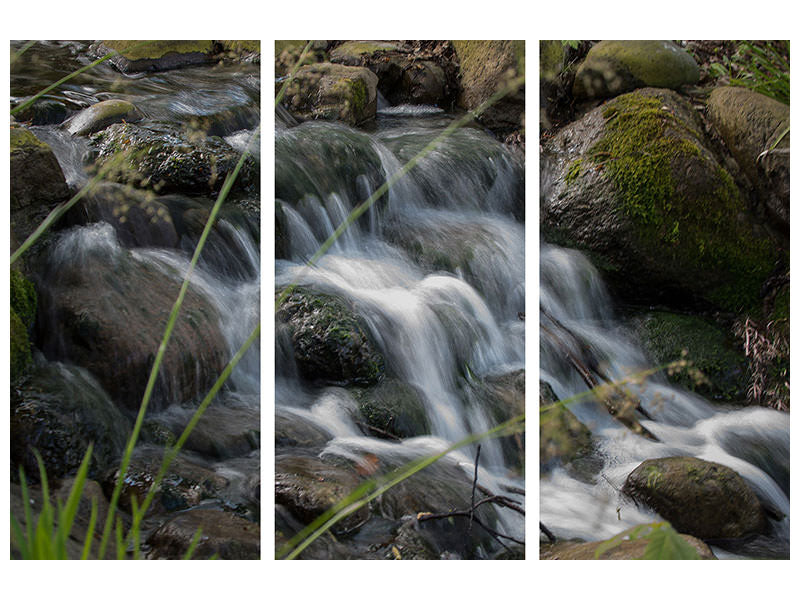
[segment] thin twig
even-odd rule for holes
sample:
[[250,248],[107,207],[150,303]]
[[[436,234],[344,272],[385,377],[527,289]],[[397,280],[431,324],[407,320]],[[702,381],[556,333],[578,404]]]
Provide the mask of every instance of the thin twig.
[[481,446],[479,443],[477,446],[476,456],[474,464],[474,475],[473,479],[471,496],[470,515],[470,519],[468,527],[468,532],[472,531],[471,530],[472,524],[475,505],[475,495],[477,483],[478,473],[478,468]]

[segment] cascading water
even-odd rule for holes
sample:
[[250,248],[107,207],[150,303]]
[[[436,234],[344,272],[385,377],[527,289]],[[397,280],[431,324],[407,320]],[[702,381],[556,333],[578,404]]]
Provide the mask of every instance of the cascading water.
[[[376,456],[381,466],[398,466],[418,457],[436,453],[470,434],[483,432],[501,422],[474,390],[480,381],[524,370],[524,226],[518,219],[523,201],[523,171],[518,157],[477,129],[460,130],[437,147],[357,220],[312,268],[304,263],[355,207],[444,129],[450,120],[436,108],[396,107],[379,112],[376,132],[369,134],[339,124],[311,123],[276,130],[277,238],[276,290],[293,284],[344,299],[364,324],[386,362],[386,376],[418,391],[431,434],[390,441],[361,426],[358,402],[361,393],[354,387],[332,387],[303,378],[296,366],[289,332],[278,326],[276,357],[276,405],[280,417],[309,421],[328,433],[328,443],[312,451],[325,460],[347,459],[358,465],[365,457]],[[478,483],[502,495],[525,486],[520,466],[511,468],[497,439],[482,442]],[[497,510],[500,530],[516,539],[524,539],[524,520],[517,512]],[[470,446],[450,454],[443,462],[459,467],[468,482],[472,479],[475,448]]]
[[[629,385],[650,417],[639,420],[658,440],[638,436],[612,418],[599,402],[569,402],[568,409],[592,432],[594,465],[586,469],[545,468],[540,481],[540,521],[559,539],[601,540],[609,538],[634,525],[661,520],[659,516],[624,499],[619,491],[628,475],[645,459],[672,456],[691,456],[725,465],[738,472],[772,512],[786,517],[772,520],[768,533],[739,546],[733,554],[711,545],[718,558],[759,557],[779,558],[788,556],[789,530],[789,414],[758,407],[734,408],[714,405],[699,396],[670,384],[662,373],[650,376],[644,385]],[[610,380],[619,380],[651,368],[634,334],[615,317],[610,299],[597,271],[580,252],[544,244],[540,250],[540,380],[549,385],[561,401],[586,391],[587,384],[566,356],[581,356],[586,363],[598,365]]]

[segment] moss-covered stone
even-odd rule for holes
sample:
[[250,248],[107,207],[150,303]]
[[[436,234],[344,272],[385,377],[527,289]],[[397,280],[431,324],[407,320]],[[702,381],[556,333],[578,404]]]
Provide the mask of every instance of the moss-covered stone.
[[34,205],[51,203],[65,199],[69,192],[63,172],[55,156],[49,146],[40,140],[31,132],[24,128],[11,126],[10,131],[10,161],[11,207],[12,211]]
[[652,87],[676,89],[682,85],[696,83],[699,79],[699,67],[690,55],[671,41],[650,40],[638,41],[614,41],[604,40],[593,46],[576,74],[573,90],[574,95],[579,98],[610,97],[641,87]]
[[292,113],[302,120],[319,119],[340,120],[353,126],[374,118],[377,108],[377,76],[368,69],[361,67],[352,67],[329,63],[320,63],[301,67],[290,82],[282,101]]
[[749,534],[762,532],[766,525],[764,510],[755,494],[737,472],[726,466],[692,457],[683,456],[646,460],[630,473],[623,487],[623,492],[638,502],[643,503],[657,512],[680,532],[703,539],[738,538]]
[[[633,323],[639,336],[656,364],[663,365],[684,358],[689,361],[691,368],[669,371],[667,375],[669,379],[716,402],[740,404],[745,402],[747,384],[746,361],[737,341],[728,331],[717,324],[701,317],[660,311],[654,311],[633,318]],[[693,369],[699,370],[703,377],[698,376]]]
[[[459,105],[469,110],[475,109],[515,78],[525,74],[525,41],[497,41],[453,40],[452,43],[460,63],[461,83],[462,90],[459,99]],[[487,128],[503,133],[518,130],[524,125],[524,89],[519,89],[485,110],[479,119]]]
[[277,311],[276,319],[289,325],[296,361],[301,374],[309,380],[344,385],[354,384],[364,386],[374,384],[380,380],[384,371],[384,359],[351,309],[344,301],[334,296],[296,287],[286,298]]
[[27,329],[30,330],[33,326],[36,313],[37,303],[37,297],[34,285],[21,273],[17,270],[12,268],[10,272],[10,303],[11,307],[17,314]]
[[359,410],[366,424],[377,429],[367,432],[371,435],[381,436],[380,432],[386,432],[396,437],[404,438],[430,434],[430,426],[421,394],[411,386],[395,379],[385,379],[376,386],[361,393],[357,391]]
[[669,295],[692,295],[731,312],[756,304],[762,284],[773,268],[778,254],[774,242],[754,225],[741,194],[729,174],[707,149],[703,128],[690,104],[673,92],[648,88],[618,97],[561,131],[547,148],[558,157],[560,174],[552,190],[543,196],[543,221],[546,240],[576,246],[600,257],[613,285],[636,285],[623,293],[649,294],[648,300]]
[[12,307],[10,310],[10,371],[11,381],[15,381],[25,373],[32,362],[32,355],[26,327],[23,321]]
[[[543,544],[540,548],[540,560],[639,560],[643,559],[650,540],[642,538],[632,540],[628,539],[624,540],[619,544],[595,557],[597,551],[605,541],[586,542],[564,541],[553,544]],[[697,551],[700,560],[715,560],[716,558],[707,544],[693,536],[683,534],[679,536]]]
[[73,135],[87,135],[98,131],[113,123],[124,122],[136,122],[142,119],[143,115],[132,103],[119,99],[112,99],[96,103],[80,112],[65,122],[64,127]]

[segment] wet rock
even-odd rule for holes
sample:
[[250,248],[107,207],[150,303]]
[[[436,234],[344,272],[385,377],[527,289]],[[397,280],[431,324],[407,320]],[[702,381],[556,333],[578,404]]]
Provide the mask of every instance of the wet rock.
[[140,190],[128,185],[109,183],[100,183],[92,188],[64,217],[64,224],[69,225],[84,225],[89,223],[104,222],[111,224],[121,244],[130,247],[177,247],[179,239],[168,207],[151,191]]
[[[176,127],[168,125],[151,125],[146,128],[127,123],[117,123],[91,136],[92,144],[98,151],[98,165],[104,165],[111,160],[119,161],[106,176],[110,180],[152,189],[161,194],[173,193],[213,195],[219,192],[228,174],[232,173],[241,155],[221,138],[194,139]],[[232,189],[257,194],[259,186],[258,168],[252,156],[247,156]]]
[[[491,375],[475,383],[471,391],[475,400],[490,417],[492,426],[502,423],[525,413],[525,369],[521,369],[499,375]],[[524,471],[525,459],[525,434],[518,432],[499,439],[502,448],[505,461],[508,466]]]
[[[176,269],[147,260],[118,245],[108,224],[65,231],[42,275],[47,284],[41,291],[39,330],[49,332],[44,338],[42,349],[46,356],[56,360],[66,359],[89,370],[101,383],[118,405],[134,411],[138,409],[165,326],[181,284],[183,274]],[[219,317],[215,308],[206,297],[190,285],[166,351],[151,401],[151,410],[159,410],[171,404],[194,401],[208,390],[225,364],[228,354],[224,339],[218,328]]]
[[[455,40],[451,41],[460,63],[461,85],[462,90],[459,96],[459,105],[468,110],[474,110],[501,89],[511,80],[525,74],[524,57],[524,41],[477,41]],[[523,126],[524,114],[524,88],[521,88],[490,107],[479,117],[479,121],[491,130],[502,134],[518,130]]]
[[[245,455],[260,448],[260,410],[256,407],[251,407],[244,404],[213,404],[205,412],[186,441],[184,448],[209,458],[224,459]],[[152,419],[168,429],[176,439],[180,436],[192,415],[183,409],[167,410]]]
[[[173,460],[147,512],[148,516],[159,515],[188,509],[209,500],[220,500],[230,483],[227,479],[210,468],[199,457],[183,450],[180,455]],[[149,490],[161,467],[165,452],[164,448],[150,445],[139,445],[135,449],[124,478],[119,503],[124,510],[132,511],[132,498],[136,498],[137,506],[141,507]],[[111,497],[119,475],[119,465],[104,472],[101,482],[107,497]]]
[[543,239],[586,251],[621,295],[640,302],[705,303],[732,311],[754,304],[778,254],[774,242],[753,221],[732,178],[708,150],[703,128],[691,105],[672,91],[647,88],[617,97],[561,130],[544,148],[545,172],[553,167],[557,176],[545,181],[541,209]]
[[766,524],[763,508],[755,494],[735,471],[722,465],[691,457],[670,457],[645,461],[629,474],[622,491],[636,501],[642,503],[656,511],[678,531],[703,539],[736,538],[763,531]]
[[208,559],[214,556],[226,560],[260,560],[260,525],[229,513],[216,510],[196,509],[179,514],[162,525],[147,538],[148,551],[147,556],[152,559],[182,559],[188,550],[197,531],[202,531],[199,541],[192,555],[192,559]]
[[[282,455],[275,458],[275,502],[286,507],[296,519],[305,524],[310,523],[352,493],[360,484],[359,477],[352,471],[344,467],[329,464],[315,457]],[[369,506],[365,505],[333,526],[331,531],[336,535],[343,535],[361,526],[370,516]]]
[[[342,543],[331,535],[322,535],[309,544],[296,558],[303,560],[325,560],[364,559],[365,557],[352,550],[349,544]],[[281,558],[288,553],[286,544],[304,529],[305,525],[296,519],[288,509],[280,504],[275,504],[275,545],[276,557]]]
[[320,119],[331,120],[339,120],[350,125],[357,125],[375,117],[377,106],[377,76],[368,69],[361,67],[351,67],[329,63],[320,63],[301,67],[290,82],[282,101],[294,115],[302,120]]
[[691,55],[671,41],[652,40],[636,41],[616,41],[604,40],[592,47],[576,74],[573,91],[576,98],[601,98],[615,96],[642,87],[677,89],[684,84],[693,84],[698,82],[700,74],[699,68]]
[[355,390],[361,415],[367,427],[365,433],[372,436],[404,438],[430,434],[430,427],[421,393],[412,386],[396,379],[384,379],[378,385],[363,391]]
[[39,139],[31,132],[25,129],[11,126],[10,131],[10,165],[9,176],[11,184],[11,207],[12,211],[36,204],[51,204],[65,199],[70,195],[63,172],[50,147]]
[[142,113],[130,102],[119,99],[112,99],[96,103],[78,113],[65,122],[64,126],[70,134],[82,136],[97,132],[114,123],[126,122],[134,123],[143,119]]
[[28,335],[28,331],[23,321],[13,307],[10,310],[10,371],[11,381],[16,381],[25,374],[32,363],[31,345]]
[[331,434],[316,425],[309,420],[280,407],[276,407],[275,422],[275,443],[277,448],[289,448],[293,447],[304,448],[321,448],[332,438]]
[[38,481],[39,475],[37,462],[33,453],[34,448],[41,454],[48,476],[52,478],[62,477],[75,472],[83,459],[90,442],[94,445],[89,470],[90,476],[95,476],[111,466],[121,456],[132,422],[117,407],[92,376],[82,368],[56,363],[51,363],[36,368],[22,384],[12,390],[11,413],[11,444],[12,476],[16,475],[18,466],[24,467],[28,480]]
[[[546,544],[541,546],[539,560],[595,560],[595,553],[603,542],[582,542],[564,541],[552,545]],[[643,559],[649,540],[648,539],[625,540],[613,548],[602,553],[597,559],[602,560],[630,560]],[[702,541],[690,535],[681,534],[681,538],[696,550],[701,560],[712,560],[716,559],[709,546]]]
[[[777,225],[788,233],[789,221],[789,167],[790,163],[789,106],[763,95],[743,87],[722,87],[714,89],[708,99],[708,117],[720,133],[728,148],[757,191],[761,202]],[[783,139],[779,137],[787,131]]]
[[654,311],[634,317],[632,321],[636,331],[653,360],[654,364],[663,365],[685,358],[702,376],[687,368],[666,372],[670,381],[696,392],[716,402],[741,404],[745,402],[747,383],[746,361],[737,341],[728,331],[717,324],[700,316]]
[[591,432],[564,405],[559,403],[557,397],[549,384],[540,380],[539,397],[539,406],[553,406],[539,416],[540,470],[549,470],[559,463],[567,464],[589,455],[593,447]]
[[[53,125],[62,123],[73,111],[65,102],[59,99],[40,97],[32,105],[14,115],[19,122],[28,122],[33,125]],[[17,106],[31,99],[28,97],[19,100]]]
[[276,313],[277,320],[288,325],[291,335],[295,358],[301,374],[308,380],[343,385],[370,385],[380,380],[384,371],[384,360],[351,309],[344,301],[333,296],[297,287],[284,301]]

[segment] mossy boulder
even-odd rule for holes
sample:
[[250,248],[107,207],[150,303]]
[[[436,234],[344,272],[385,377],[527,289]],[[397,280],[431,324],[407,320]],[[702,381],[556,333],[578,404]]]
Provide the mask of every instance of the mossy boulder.
[[384,371],[384,359],[351,308],[343,300],[331,295],[297,287],[286,297],[275,315],[278,321],[288,324],[294,350],[294,356],[301,375],[308,380],[341,385],[372,385],[380,380]]
[[[452,44],[455,50],[460,66],[461,90],[458,101],[460,106],[468,110],[474,110],[514,79],[525,75],[525,41],[496,41],[453,40]],[[524,126],[524,89],[520,88],[484,111],[478,120],[488,128],[501,134],[519,130]]]
[[12,126],[10,130],[10,166],[9,175],[11,187],[11,211],[37,204],[51,204],[66,199],[69,195],[69,190],[62,170],[55,156],[49,146],[37,138],[33,133],[26,129]]
[[101,130],[114,123],[125,122],[134,123],[143,119],[142,113],[130,102],[119,99],[109,99],[92,105],[73,116],[63,125],[70,134],[84,136]]
[[386,378],[376,386],[363,390],[355,390],[360,413],[367,428],[366,433],[373,436],[381,437],[383,431],[395,437],[404,438],[430,434],[430,424],[426,414],[424,401],[421,393],[412,386],[399,380]]
[[89,471],[93,476],[110,467],[121,455],[132,422],[124,415],[90,374],[79,367],[57,363],[50,363],[34,369],[22,384],[12,390],[11,413],[11,459],[14,466],[11,474],[16,474],[18,466],[23,466],[27,477],[38,481],[38,468],[33,448],[40,453],[49,477],[62,477],[75,472],[80,464],[90,442],[94,445]]
[[693,84],[698,82],[700,74],[699,67],[689,53],[670,41],[656,40],[630,41],[613,41],[605,40],[592,47],[576,74],[572,92],[576,98],[602,98],[615,96],[642,87],[651,87],[676,89],[685,84]]
[[539,407],[549,407],[539,415],[539,458],[540,470],[547,471],[560,464],[567,465],[579,459],[587,457],[591,454],[593,447],[592,439],[590,430],[584,425],[561,403],[548,383],[540,380],[539,385]]
[[726,86],[714,89],[708,99],[708,117],[721,135],[727,147],[756,190],[761,202],[773,220],[788,233],[789,223],[789,165],[790,161],[789,106],[778,101],[743,87]]
[[667,377],[672,381],[717,402],[729,404],[741,404],[745,402],[747,383],[747,370],[746,359],[737,341],[727,329],[704,317],[660,311],[654,311],[632,317],[632,325],[655,363],[662,365],[686,358],[692,368],[699,370],[703,377],[698,377],[689,368],[667,372]]
[[546,180],[541,199],[542,234],[545,240],[586,251],[618,292],[632,300],[712,305],[732,312],[757,304],[762,284],[774,268],[778,253],[774,241],[755,223],[735,182],[710,151],[701,124],[691,104],[670,90],[646,88],[615,98],[561,130],[544,148],[544,169],[557,174]]
[[[563,541],[553,544],[543,544],[540,548],[540,560],[595,560],[595,554],[604,541],[587,542]],[[639,560],[644,558],[646,549],[651,540],[639,538],[634,540],[628,539],[624,540],[619,544],[601,554],[597,559],[602,560]],[[695,550],[701,560],[716,560],[715,556],[707,544],[693,536],[680,534],[681,538]]]
[[31,345],[29,340],[27,328],[13,306],[10,310],[10,374],[12,382],[18,379],[25,374],[28,368],[32,363],[32,358]]
[[10,272],[10,327],[11,341],[10,346],[11,380],[15,381],[26,372],[28,366],[32,364],[31,344],[29,339],[29,335],[33,329],[37,306],[37,297],[34,285],[21,273],[17,270],[12,268]]
[[365,67],[352,67],[328,63],[320,63],[301,67],[290,82],[282,101],[292,114],[303,121],[315,119],[338,120],[351,125],[357,125],[374,118],[377,110],[377,76]]
[[[212,195],[219,192],[228,174],[234,170],[241,154],[220,138],[193,139],[182,130],[168,125],[156,125],[144,127],[128,123],[116,123],[97,133],[92,135],[92,145],[98,152],[97,161],[100,166],[112,160],[119,161],[108,173],[107,179],[150,189],[162,194],[173,193]],[[238,191],[259,193],[259,171],[255,160],[249,155],[245,160],[232,189]]]
[[766,525],[765,513],[756,495],[738,473],[726,466],[696,458],[682,456],[646,460],[628,475],[622,491],[638,503],[642,503],[658,513],[678,531],[704,539],[739,538],[751,534],[763,532]]
[[225,560],[260,560],[260,524],[221,510],[205,509],[197,509],[178,514],[155,530],[147,539],[148,552],[146,556],[150,559],[182,559],[192,545],[196,533],[201,529],[202,535],[195,547],[191,558],[199,560],[215,557]]

